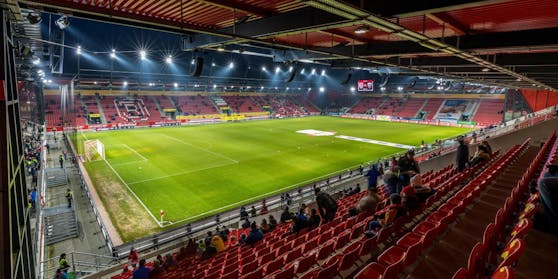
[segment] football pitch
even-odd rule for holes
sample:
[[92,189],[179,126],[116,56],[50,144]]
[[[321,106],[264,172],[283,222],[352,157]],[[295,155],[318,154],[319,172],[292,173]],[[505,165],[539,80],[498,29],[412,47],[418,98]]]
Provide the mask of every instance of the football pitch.
[[[175,224],[192,221],[282,192],[320,180],[352,167],[403,151],[410,146],[419,146],[422,140],[428,143],[461,134],[470,130],[466,128],[444,127],[320,116],[316,117],[255,121],[197,126],[137,129],[80,133],[78,139],[99,139],[105,146],[106,160],[87,162],[85,166],[113,222],[125,240],[133,239],[140,234],[134,226],[121,225],[123,217],[128,219],[141,218],[141,210],[149,212],[150,217],[143,217],[146,222],[157,223],[160,209],[165,210],[165,219]],[[138,203],[135,210],[118,203]]]

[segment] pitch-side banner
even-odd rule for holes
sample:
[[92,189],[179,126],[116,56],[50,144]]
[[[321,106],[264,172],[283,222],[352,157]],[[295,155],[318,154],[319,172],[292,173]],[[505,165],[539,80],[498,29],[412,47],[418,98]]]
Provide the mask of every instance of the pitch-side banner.
[[374,87],[373,85],[374,81],[371,79],[367,79],[369,80],[358,80],[358,91],[373,91]]

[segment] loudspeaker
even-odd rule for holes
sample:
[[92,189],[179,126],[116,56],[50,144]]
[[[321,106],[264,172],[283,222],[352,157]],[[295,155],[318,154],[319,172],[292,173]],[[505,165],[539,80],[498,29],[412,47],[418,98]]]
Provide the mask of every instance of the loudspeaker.
[[203,68],[204,61],[203,57],[198,57],[196,58],[195,67],[192,76],[197,77],[199,77],[201,75]]
[[289,76],[287,80],[286,81],[287,83],[292,81],[294,78],[296,74],[297,70],[296,68],[292,68],[294,69],[291,71]]
[[348,73],[348,74],[345,80],[340,83],[343,85],[347,85],[350,81],[352,77],[352,73]]

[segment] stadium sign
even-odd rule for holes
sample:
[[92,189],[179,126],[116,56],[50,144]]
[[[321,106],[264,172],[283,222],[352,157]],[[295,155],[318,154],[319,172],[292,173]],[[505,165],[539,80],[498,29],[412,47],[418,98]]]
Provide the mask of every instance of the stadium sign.
[[374,91],[374,82],[372,79],[368,79],[366,80],[358,80],[357,87],[358,91]]

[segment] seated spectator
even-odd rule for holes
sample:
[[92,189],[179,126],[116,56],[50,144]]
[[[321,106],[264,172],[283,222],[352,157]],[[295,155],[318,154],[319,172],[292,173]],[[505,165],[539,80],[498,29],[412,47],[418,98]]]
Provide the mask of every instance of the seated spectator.
[[361,199],[358,203],[356,207],[359,213],[360,212],[373,212],[380,201],[380,197],[377,195],[376,191],[376,187],[372,187],[368,189],[368,194],[362,198]]
[[158,278],[158,276],[162,275],[165,271],[159,260],[155,260],[154,263],[153,267],[149,274],[149,278]]
[[201,257],[205,251],[206,249],[206,246],[204,240],[200,240],[198,244],[197,251]]
[[254,221],[251,225],[251,229],[244,241],[245,244],[248,245],[252,245],[259,241],[263,239],[264,236],[262,231],[261,230],[257,228],[257,226],[255,222]]
[[351,195],[354,195],[360,193],[361,190],[360,185],[361,184],[357,183],[356,187],[352,190]]
[[277,221],[272,214],[271,216],[270,214],[269,219],[269,225],[270,229],[269,229],[270,231],[274,229],[277,225]]
[[492,155],[492,149],[490,145],[487,140],[483,140],[480,145],[484,146],[489,155]]
[[268,232],[269,232],[270,228],[266,218],[263,218],[260,224],[260,228],[264,234]]
[[415,189],[412,185],[408,185],[404,187],[403,188],[400,194],[402,199],[402,204],[407,210],[412,211],[418,208],[418,201],[416,195]]
[[291,233],[297,233],[301,230],[307,227],[308,223],[308,219],[304,212],[304,209],[300,209],[294,220],[293,224],[291,228]]
[[165,254],[165,258],[164,267],[166,271],[170,271],[174,270],[178,268],[178,263],[170,253]]
[[283,211],[280,218],[280,222],[283,223],[289,222],[292,221],[293,218],[292,215],[289,211],[289,207],[287,206],[286,206]]
[[227,227],[223,226],[221,231],[220,229],[220,232],[218,229],[218,234],[225,243],[228,239],[228,236],[230,233],[229,229]]
[[133,272],[133,276],[132,279],[149,279],[149,276],[150,272],[149,268],[145,267],[145,263],[146,263],[145,259],[141,259],[139,262],[139,268]]
[[243,229],[246,229],[250,227],[251,221],[250,223],[249,219],[244,219],[244,221],[241,226],[242,226]]
[[313,208],[311,210],[310,216],[308,220],[308,226],[309,230],[313,230],[311,229],[316,228],[320,225],[321,219],[321,217],[317,214],[317,210]]
[[204,258],[208,258],[216,254],[217,252],[216,248],[214,246],[210,245],[206,247],[204,252],[201,257]]
[[211,240],[213,236],[211,231],[209,231],[208,230],[207,235],[204,241],[205,243],[205,245],[206,247],[210,245],[211,241]]
[[156,260],[158,260],[163,267],[165,263],[163,256],[162,258],[162,255],[159,254],[156,256]]
[[217,253],[222,251],[225,250],[225,245],[223,239],[218,235],[216,235],[212,237],[211,242],[211,246],[215,247]]
[[128,256],[128,259],[133,269],[135,269],[139,258],[139,254],[137,252],[134,248],[135,247],[131,247],[130,252]]
[[482,145],[478,145],[477,148],[477,150],[473,157],[471,161],[471,166],[473,166],[481,162],[489,160],[491,155],[488,152],[486,147]]
[[392,194],[389,199],[390,203],[388,207],[382,213],[369,223],[367,232],[365,233],[368,235],[374,235],[376,231],[383,227],[390,225],[398,218],[404,216],[406,212],[405,208],[401,204],[402,200],[400,194]]
[[413,186],[416,198],[419,203],[426,202],[427,198],[434,194],[437,191],[426,185],[423,185],[422,181],[422,177],[419,173],[411,178],[411,186]]
[[177,261],[178,261],[185,259],[187,256],[187,252],[186,247],[180,247],[179,251],[177,255]]

